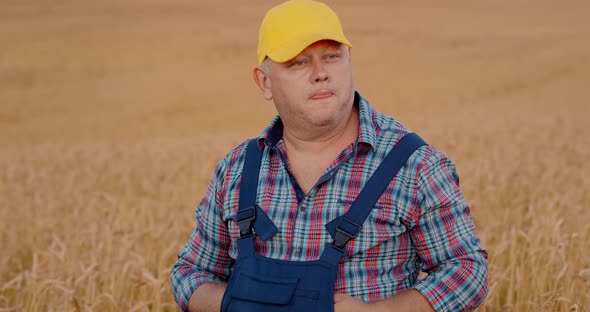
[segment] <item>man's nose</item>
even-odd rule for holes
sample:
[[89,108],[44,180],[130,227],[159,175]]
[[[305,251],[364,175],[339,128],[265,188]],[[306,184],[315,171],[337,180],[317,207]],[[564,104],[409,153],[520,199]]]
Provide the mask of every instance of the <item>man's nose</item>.
[[317,61],[313,66],[314,70],[313,73],[313,81],[316,83],[320,82],[327,81],[329,77],[329,75],[324,64],[320,61]]

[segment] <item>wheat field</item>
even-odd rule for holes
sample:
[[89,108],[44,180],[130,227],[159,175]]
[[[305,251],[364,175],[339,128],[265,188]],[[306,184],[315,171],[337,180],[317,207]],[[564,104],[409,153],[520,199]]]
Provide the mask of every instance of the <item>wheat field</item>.
[[[203,195],[216,163],[236,144],[259,133],[276,112],[258,93],[252,79],[258,25],[266,10],[278,1],[126,0],[84,1],[1,0],[0,4],[0,311],[175,311],[168,273],[193,228],[194,209]],[[469,201],[480,238],[489,255],[489,295],[479,311],[590,311],[590,132],[586,119],[590,119],[590,4],[586,1],[515,0],[511,1],[407,0],[327,1],[339,14],[353,47],[353,61],[357,88],[377,109],[391,115],[451,157],[458,166],[463,192]]]

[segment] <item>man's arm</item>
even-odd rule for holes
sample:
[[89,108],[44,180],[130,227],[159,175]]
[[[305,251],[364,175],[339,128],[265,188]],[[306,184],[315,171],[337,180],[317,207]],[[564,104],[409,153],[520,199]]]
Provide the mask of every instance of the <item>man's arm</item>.
[[481,246],[475,232],[475,227],[467,204],[458,186],[459,180],[455,167],[451,160],[432,147],[425,149],[425,155],[419,155],[423,159],[417,168],[418,191],[411,217],[410,235],[423,264],[422,270],[428,273],[427,277],[417,281],[413,288],[376,302],[368,303],[344,294],[335,294],[335,312],[358,311],[438,311],[463,311],[475,309],[483,300],[487,293],[487,253]]
[[227,285],[223,283],[206,283],[197,288],[190,298],[188,306],[188,312],[219,312],[221,308],[221,304],[224,293]]
[[171,273],[172,288],[176,302],[183,311],[193,310],[193,307],[205,307],[209,305],[220,305],[222,297],[218,298],[214,295],[220,292],[219,287],[213,283],[224,283],[229,276],[232,263],[232,259],[229,255],[230,237],[227,227],[221,216],[222,198],[220,191],[220,187],[223,183],[225,171],[225,165],[223,161],[217,166],[216,173],[209,184],[206,194],[197,208],[195,217],[196,225],[189,240],[180,254],[177,261],[173,267]]
[[385,312],[407,312],[411,311],[416,312],[430,312],[434,311],[432,307],[423,295],[416,290],[415,289],[404,291],[394,296],[372,303],[367,303],[351,296],[339,293],[336,293],[334,298],[335,306],[335,312],[358,312],[356,311]]
[[412,240],[422,261],[422,271],[429,273],[425,278],[417,281],[413,288],[420,292],[437,311],[461,311],[474,309],[481,304],[487,293],[487,252],[483,249],[475,232],[475,226],[471,216],[469,207],[459,187],[459,179],[455,166],[452,161],[433,147],[427,147],[424,159],[418,170],[418,203],[413,212],[414,225],[410,231]]

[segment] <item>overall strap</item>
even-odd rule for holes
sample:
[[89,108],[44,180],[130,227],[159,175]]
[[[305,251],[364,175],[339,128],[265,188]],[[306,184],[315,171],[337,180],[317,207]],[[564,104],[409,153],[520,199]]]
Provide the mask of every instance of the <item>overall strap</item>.
[[246,148],[246,156],[242,173],[242,177],[239,194],[239,206],[236,215],[236,219],[239,229],[238,247],[240,255],[251,255],[255,253],[254,239],[254,232],[264,241],[268,240],[278,232],[278,229],[262,209],[256,204],[257,190],[263,152],[258,146],[258,139],[251,139]]
[[[326,228],[334,240],[330,246],[334,248],[326,248],[326,251],[331,250],[341,251],[342,256],[347,243],[358,235],[363,224],[371,212],[373,208],[393,178],[413,153],[420,147],[426,144],[416,133],[408,133],[401,139],[395,145],[364,186],[357,198],[345,214],[326,224]],[[339,261],[338,252],[331,255],[325,255],[330,259]]]
[[[256,139],[253,139],[248,142],[244,164],[242,172],[242,177],[239,195],[239,206],[237,214],[238,223],[240,220],[244,221],[251,218],[253,220],[255,216],[255,207],[260,168],[263,152],[258,148],[258,143]],[[242,228],[240,225],[240,234],[242,234]]]

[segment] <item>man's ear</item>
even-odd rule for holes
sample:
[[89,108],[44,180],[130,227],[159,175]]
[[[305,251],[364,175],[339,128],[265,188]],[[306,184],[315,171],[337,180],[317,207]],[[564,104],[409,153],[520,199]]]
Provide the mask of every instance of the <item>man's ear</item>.
[[266,100],[270,100],[273,98],[271,88],[271,83],[270,78],[267,72],[262,66],[256,66],[253,70],[253,77],[263,96]]

